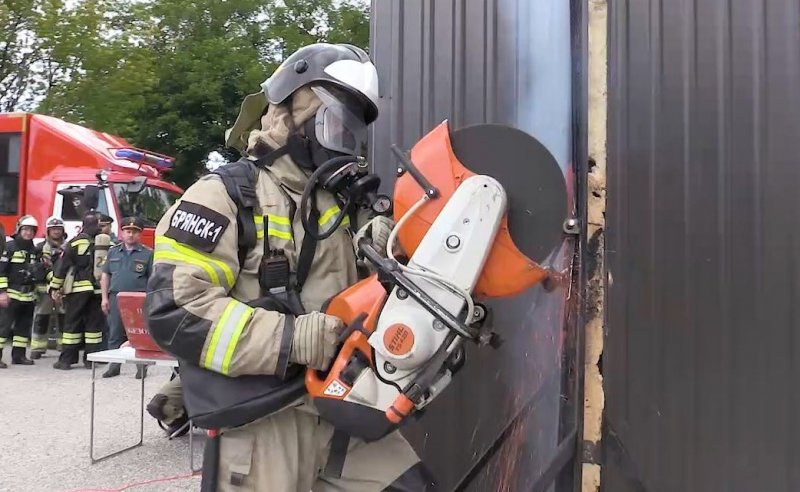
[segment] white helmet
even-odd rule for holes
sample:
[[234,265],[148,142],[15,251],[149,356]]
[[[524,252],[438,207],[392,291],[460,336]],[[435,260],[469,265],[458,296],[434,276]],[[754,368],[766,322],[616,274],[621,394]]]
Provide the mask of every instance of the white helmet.
[[34,231],[38,230],[38,221],[31,215],[24,215],[17,221],[15,229],[15,233],[19,233],[22,227],[27,226],[34,228]]
[[[246,144],[246,136],[253,130],[261,127],[261,119],[269,105],[283,104],[300,88],[308,86],[321,86],[332,90],[334,99],[337,95],[343,95],[342,105],[356,103],[345,112],[357,116],[353,122],[356,128],[347,128],[350,121],[344,121],[325,131],[318,130],[319,136],[334,136],[341,129],[358,137],[362,134],[366,135],[366,127],[378,117],[379,87],[377,70],[365,51],[353,45],[341,44],[316,43],[301,48],[287,58],[262,85],[262,91],[245,97],[234,126],[225,132],[225,145],[244,151]],[[341,118],[342,111],[336,108],[325,118],[323,109],[318,115],[317,125],[324,126]],[[321,144],[337,152],[342,143],[330,138],[319,138]],[[349,154],[362,143],[357,141],[346,150]],[[323,100],[323,106],[329,106],[330,98]],[[311,126],[316,125],[312,119]]]
[[47,219],[46,224],[46,229],[49,230],[50,228],[59,227],[64,228],[65,226],[64,222],[60,217],[54,216],[52,216]]

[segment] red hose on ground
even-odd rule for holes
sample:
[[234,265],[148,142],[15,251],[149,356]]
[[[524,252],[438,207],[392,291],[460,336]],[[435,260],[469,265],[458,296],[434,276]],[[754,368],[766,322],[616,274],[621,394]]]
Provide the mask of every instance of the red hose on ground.
[[159,483],[193,478],[196,476],[200,476],[200,474],[190,473],[191,474],[186,474],[150,480],[128,484],[120,488],[98,488],[78,489],[72,490],[69,492],[122,492],[137,487]]

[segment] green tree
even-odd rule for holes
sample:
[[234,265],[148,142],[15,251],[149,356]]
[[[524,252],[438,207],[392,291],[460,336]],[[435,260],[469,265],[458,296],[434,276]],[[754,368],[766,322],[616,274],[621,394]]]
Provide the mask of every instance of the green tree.
[[259,85],[290,52],[305,44],[322,41],[347,42],[367,47],[369,28],[367,7],[360,2],[335,2],[331,0],[240,0],[236,1],[206,0],[152,0],[148,2],[117,2],[101,5],[104,12],[94,32],[114,33],[99,35],[84,31],[87,38],[74,43],[79,56],[70,57],[68,70],[51,84],[39,110],[100,130],[124,136],[135,145],[177,157],[172,178],[181,185],[189,185],[204,169],[209,152],[221,150],[224,131],[234,120],[244,95],[259,90]]
[[119,3],[106,0],[85,0],[78,2],[66,2],[62,0],[4,0],[0,5],[0,111],[30,110],[54,87],[66,81],[82,77],[85,62],[98,59],[98,50],[103,46],[115,41],[116,36],[112,34],[120,32],[115,23],[114,9]]

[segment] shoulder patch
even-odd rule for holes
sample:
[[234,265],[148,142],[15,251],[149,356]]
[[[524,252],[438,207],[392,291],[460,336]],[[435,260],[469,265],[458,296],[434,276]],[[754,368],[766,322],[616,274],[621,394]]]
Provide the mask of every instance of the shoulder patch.
[[181,243],[194,247],[199,250],[208,253],[213,251],[230,222],[229,218],[205,206],[182,200],[173,213],[167,230],[164,235]]

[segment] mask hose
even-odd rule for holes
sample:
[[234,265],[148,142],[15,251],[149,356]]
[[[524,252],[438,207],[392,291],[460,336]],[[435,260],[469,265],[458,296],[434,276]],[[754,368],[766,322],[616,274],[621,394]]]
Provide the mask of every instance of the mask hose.
[[342,156],[328,160],[316,169],[311,175],[307,184],[304,189],[300,203],[301,220],[305,232],[318,241],[326,239],[334,233],[348,214],[353,202],[349,197],[345,203],[334,224],[322,233],[318,233],[309,226],[308,204],[320,178],[323,174],[328,173],[335,168],[340,168],[359,159],[357,156]]

